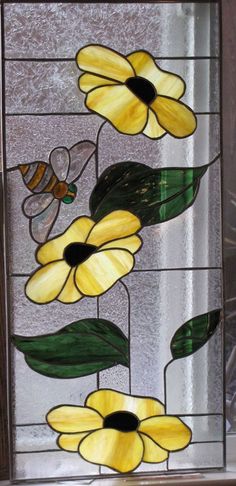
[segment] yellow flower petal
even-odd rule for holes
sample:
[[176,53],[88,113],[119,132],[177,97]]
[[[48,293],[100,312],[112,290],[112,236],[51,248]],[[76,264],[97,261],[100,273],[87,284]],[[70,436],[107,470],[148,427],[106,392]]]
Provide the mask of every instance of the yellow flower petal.
[[86,243],[92,244],[98,246],[102,245],[108,242],[129,236],[135,233],[141,228],[141,224],[139,219],[129,211],[122,210],[118,210],[110,213],[99,221],[93,228],[88,237]]
[[192,110],[180,101],[176,101],[170,98],[162,96],[158,96],[151,105],[151,108],[155,111],[160,125],[168,132],[174,136],[178,138],[186,137],[190,135],[195,131],[197,124],[196,118]]
[[137,51],[127,56],[127,60],[128,59],[132,65],[136,73],[136,75],[147,79],[153,84],[156,89],[158,95],[162,95],[169,96],[176,99],[182,97],[185,91],[185,84],[181,77],[172,73],[165,71],[158,67],[151,55],[144,51]]
[[97,88],[89,92],[86,99],[86,106],[91,110],[98,113],[111,122],[116,129],[122,133],[133,135],[136,134],[141,133],[147,121],[147,113],[148,109],[146,105],[141,101],[124,85],[117,85],[113,86],[106,86]]
[[89,395],[86,401],[86,405],[96,410],[104,417],[114,412],[121,411],[125,411],[133,413],[141,420],[145,419],[145,418],[164,414],[164,407],[162,403],[157,400],[152,398],[140,397],[123,394],[123,393],[108,389],[104,389],[93,392]]
[[117,82],[102,77],[87,73],[85,73],[80,76],[79,80],[79,84],[80,90],[86,93],[97,87],[102,86],[113,85],[117,84]]
[[47,415],[46,419],[51,428],[57,431],[57,432],[70,433],[86,432],[101,428],[103,425],[103,420],[101,416],[94,410],[85,407],[68,405],[64,405],[55,408],[50,411]]
[[152,439],[161,447],[169,451],[174,451],[179,450],[184,448],[188,445],[191,440],[191,432],[189,428],[177,417],[173,416],[154,417],[148,418],[142,421],[139,426],[139,431],[144,433]]
[[144,444],[144,452],[143,459],[141,459],[145,462],[152,463],[157,463],[162,462],[168,459],[168,452],[157,445],[152,439],[145,435],[141,433],[140,434]]
[[84,459],[93,463],[107,466],[121,473],[126,473],[136,469],[142,460],[143,452],[143,443],[137,432],[130,432],[126,433],[111,429],[103,429],[89,434],[81,443],[79,447],[79,452]]
[[76,269],[75,278],[76,284],[81,293],[87,296],[94,296],[101,295],[116,283],[121,278],[129,273],[132,269],[134,265],[134,259],[131,253],[126,250],[109,249],[97,252],[92,255]]
[[142,240],[139,236],[135,235],[134,235],[124,238],[118,239],[105,244],[99,249],[102,250],[110,248],[118,248],[125,249],[129,251],[134,254],[139,250],[142,244]]
[[80,443],[88,434],[88,432],[83,432],[85,433],[71,434],[63,434],[59,436],[58,441],[58,446],[64,450],[72,452],[78,452],[78,448]]
[[43,304],[48,303],[56,299],[63,287],[68,275],[70,271],[70,268],[63,260],[55,262],[49,263],[38,270],[31,276],[26,285],[25,291],[28,298],[37,303]]
[[74,279],[75,273],[76,268],[72,268],[74,269],[71,269],[70,273],[64,287],[63,288],[57,299],[61,302],[66,303],[73,303],[78,301],[83,297],[78,290],[75,285]]
[[152,138],[154,139],[162,137],[166,132],[159,124],[156,116],[154,112],[150,109],[148,111],[148,120],[147,125],[146,125],[144,130],[143,131],[144,134],[150,138]]
[[109,48],[98,45],[90,45],[81,49],[78,53],[76,58],[78,66],[81,70],[86,71],[100,75],[106,78],[112,79],[121,82],[125,82],[128,77],[134,76],[134,72],[132,67],[126,58]]
[[82,216],[74,221],[65,232],[61,235],[57,237],[50,240],[41,246],[37,252],[36,258],[39,263],[44,264],[57,260],[62,259],[65,247],[69,244],[73,242],[84,242],[95,223],[92,219],[88,217]]

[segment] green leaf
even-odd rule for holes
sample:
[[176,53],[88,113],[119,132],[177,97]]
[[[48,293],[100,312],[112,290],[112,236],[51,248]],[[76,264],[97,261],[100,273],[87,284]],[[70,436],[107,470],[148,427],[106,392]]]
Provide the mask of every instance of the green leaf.
[[31,337],[27,337],[14,335],[12,340],[17,349],[25,354],[25,358],[28,365],[33,369],[39,373],[56,378],[73,378],[83,376],[103,370],[118,364],[129,366],[129,344],[127,339],[120,329],[111,322],[103,319],[89,318],[74,322],[55,333],[46,335]]
[[202,347],[210,338],[214,333],[220,321],[220,314],[221,310],[215,310],[208,313],[200,315],[190,320],[185,323],[177,330],[172,339],[170,347],[173,359],[177,359],[186,357],[192,354]]
[[102,173],[90,197],[90,209],[93,218],[97,221],[112,211],[120,209],[129,210],[140,218],[142,226],[147,226],[161,223],[175,217],[187,209],[194,202],[199,188],[200,180],[203,175],[207,170],[207,166],[192,168],[171,168],[153,169],[143,164],[132,162],[122,162],[111,166]]
[[50,362],[40,361],[36,359],[26,355],[25,360],[29,367],[38,373],[52,378],[59,378],[63,379],[83,377],[103,370],[114,366],[114,362],[110,362],[106,361],[104,367],[104,361],[97,361],[93,363],[88,363],[76,365],[69,365],[51,364]]

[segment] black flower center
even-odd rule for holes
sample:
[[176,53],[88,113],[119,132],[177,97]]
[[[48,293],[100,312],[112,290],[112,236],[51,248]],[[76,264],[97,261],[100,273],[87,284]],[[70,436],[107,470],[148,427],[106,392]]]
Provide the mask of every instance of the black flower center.
[[144,102],[145,104],[150,105],[154,100],[157,96],[157,92],[153,84],[148,80],[142,77],[137,76],[135,77],[131,77],[126,80],[126,85],[131,91],[134,94]]
[[71,267],[74,267],[83,262],[93,253],[96,251],[97,247],[94,245],[82,243],[72,243],[65,247],[63,258]]
[[103,427],[106,428],[110,428],[115,429],[119,431],[126,432],[134,431],[138,428],[139,422],[137,416],[132,413],[128,412],[115,412],[105,417]]

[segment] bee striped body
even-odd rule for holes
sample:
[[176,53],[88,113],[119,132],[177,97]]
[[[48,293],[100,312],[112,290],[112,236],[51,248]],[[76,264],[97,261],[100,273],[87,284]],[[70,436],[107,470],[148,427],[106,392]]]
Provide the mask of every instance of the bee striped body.
[[57,185],[59,181],[52,169],[50,165],[44,162],[36,162],[29,164],[25,164],[19,165],[19,169],[22,175],[24,182],[26,186],[31,192],[38,193],[44,192],[45,193],[50,192],[48,193],[53,193],[53,188]]
[[76,187],[72,184],[68,184],[64,181],[59,181],[54,172],[52,168],[49,164],[42,162],[33,162],[35,163],[19,165],[19,169],[22,175],[24,183],[29,190],[34,193],[49,193],[53,194],[54,198],[61,200],[67,204],[73,202],[76,196]]

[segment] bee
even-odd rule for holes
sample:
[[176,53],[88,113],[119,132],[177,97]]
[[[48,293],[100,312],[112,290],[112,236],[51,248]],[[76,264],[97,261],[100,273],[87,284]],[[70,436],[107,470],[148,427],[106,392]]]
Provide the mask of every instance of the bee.
[[49,163],[37,161],[27,164],[20,164],[18,167],[21,173],[25,186],[33,193],[24,200],[22,208],[25,216],[29,219],[30,233],[35,242],[39,243],[43,243],[47,240],[48,236],[51,231],[59,213],[61,203],[70,204],[74,202],[77,194],[77,188],[74,183],[80,178],[88,162],[94,153],[97,146],[90,141],[83,141],[76,144],[69,149],[63,146],[53,149],[49,157]]

